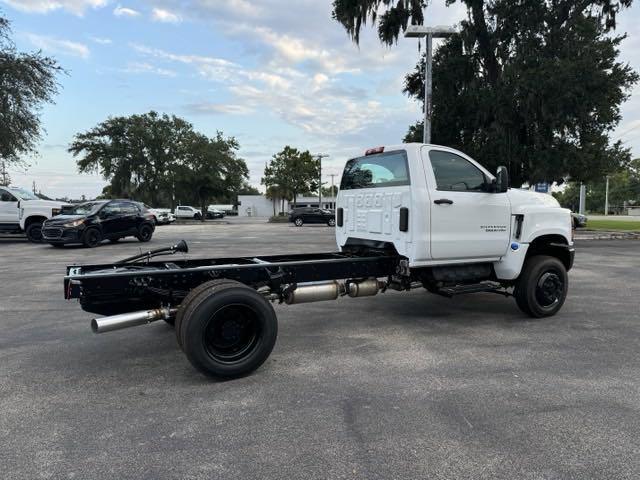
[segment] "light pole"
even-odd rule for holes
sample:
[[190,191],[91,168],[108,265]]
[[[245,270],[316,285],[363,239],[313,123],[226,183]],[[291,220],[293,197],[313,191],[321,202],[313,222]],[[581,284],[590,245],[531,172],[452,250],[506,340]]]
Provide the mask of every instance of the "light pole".
[[316,157],[318,159],[319,163],[319,190],[318,194],[319,204],[318,208],[322,208],[321,202],[322,198],[322,194],[321,190],[322,186],[322,170],[321,166],[322,158],[325,158],[331,156],[327,154],[317,154]]
[[430,27],[419,25],[410,25],[403,35],[407,38],[418,38],[425,37],[426,42],[425,77],[424,119],[423,142],[430,143],[431,139],[431,125],[432,103],[432,48],[433,38],[444,38],[457,33],[456,28],[449,26],[440,26]]
[[605,210],[604,215],[606,216],[608,215],[609,203],[609,175],[606,175],[606,179],[605,198]]

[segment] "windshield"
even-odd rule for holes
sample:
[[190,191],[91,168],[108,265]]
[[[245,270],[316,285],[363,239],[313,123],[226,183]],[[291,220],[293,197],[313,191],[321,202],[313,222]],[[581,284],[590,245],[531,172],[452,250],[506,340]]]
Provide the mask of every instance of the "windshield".
[[87,215],[96,212],[100,207],[104,205],[104,202],[90,202],[77,205],[68,211],[68,214],[73,215]]
[[21,188],[12,188],[11,187],[10,192],[21,199],[26,201],[31,200],[38,200],[39,198],[32,193],[28,191]]

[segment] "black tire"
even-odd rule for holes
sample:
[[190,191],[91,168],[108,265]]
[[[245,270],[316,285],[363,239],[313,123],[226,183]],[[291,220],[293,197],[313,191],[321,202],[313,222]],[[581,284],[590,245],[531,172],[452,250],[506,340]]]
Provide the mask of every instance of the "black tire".
[[202,219],[202,215],[200,213],[196,213],[195,215],[194,213],[193,219],[196,220],[200,220]]
[[28,240],[33,243],[41,243],[43,239],[42,232],[42,222],[35,221],[28,225],[25,231]]
[[537,255],[526,260],[519,278],[516,283],[514,294],[518,307],[525,313],[534,318],[540,318],[555,315],[564,304],[568,291],[568,275],[564,265],[558,258],[542,255]]
[[272,306],[264,297],[251,288],[238,282],[229,281],[205,288],[188,303],[182,315],[180,326],[175,333],[181,336],[183,350],[193,366],[201,372],[207,375],[220,378],[234,378],[246,375],[257,369],[269,356],[275,344],[277,336],[277,319]]
[[191,290],[188,295],[184,298],[176,315],[175,320],[176,336],[178,345],[183,349],[183,344],[181,336],[181,326],[184,313],[192,301],[199,296],[202,292],[223,284],[238,284],[235,281],[227,279],[216,279],[204,283]]
[[137,239],[141,242],[147,242],[151,240],[153,233],[153,228],[148,224],[145,224],[141,225],[136,236]]
[[84,246],[89,248],[93,248],[97,246],[101,243],[102,239],[102,235],[100,231],[96,228],[88,228],[84,233],[82,237],[82,241]]
[[302,218],[300,217],[298,217],[294,219],[294,222],[295,226],[299,227],[303,226],[304,222]]
[[335,227],[336,223],[335,219],[334,218],[330,218],[327,223],[327,225],[331,227]]

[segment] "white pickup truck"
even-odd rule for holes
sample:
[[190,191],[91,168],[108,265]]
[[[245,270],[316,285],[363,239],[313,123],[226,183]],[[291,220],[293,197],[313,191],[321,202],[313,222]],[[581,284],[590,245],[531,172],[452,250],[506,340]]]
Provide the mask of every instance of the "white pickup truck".
[[[68,266],[64,284],[65,298],[79,298],[83,310],[105,316],[91,320],[93,332],[101,333],[162,320],[175,324],[177,341],[193,365],[205,374],[221,377],[240,377],[255,369],[269,356],[277,337],[277,317],[270,302],[292,304],[371,296],[387,291],[406,291],[418,288],[449,297],[476,292],[491,292],[515,297],[518,307],[530,317],[544,317],[556,314],[563,305],[568,291],[568,270],[572,267],[574,256],[570,213],[548,195],[508,188],[507,168],[499,167],[496,177],[464,153],[437,145],[405,144],[368,150],[365,155],[347,161],[336,205],[336,239],[340,252],[295,254],[284,251],[281,255],[186,259],[151,261],[154,257],[189,251],[186,242],[140,254],[106,265]],[[358,305],[344,305],[357,313]]]
[[69,205],[58,202],[42,200],[30,192],[22,188],[14,187],[0,186],[0,233],[20,234],[24,233],[31,242],[40,242],[42,238],[41,228],[44,221],[52,217],[61,213],[63,208]]
[[406,258],[408,270],[431,292],[449,295],[494,289],[498,285],[505,288],[514,287],[513,295],[522,311],[535,317],[553,315],[560,309],[566,297],[568,285],[567,271],[572,267],[574,255],[571,210],[563,209],[551,195],[510,188],[506,167],[500,167],[495,177],[480,164],[463,153],[448,147],[420,144],[404,144],[369,149],[364,156],[350,160],[346,164],[337,201],[336,241],[343,251],[367,247],[392,250]]

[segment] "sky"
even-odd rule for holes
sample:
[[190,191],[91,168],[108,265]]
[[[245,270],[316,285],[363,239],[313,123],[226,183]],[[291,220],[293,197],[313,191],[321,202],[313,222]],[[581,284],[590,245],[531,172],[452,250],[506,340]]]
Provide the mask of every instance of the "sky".
[[[396,46],[386,47],[379,44],[374,29],[365,26],[359,48],[350,39],[341,25],[331,19],[331,0],[0,0],[0,13],[11,21],[14,41],[20,50],[40,50],[56,59],[68,73],[59,77],[61,89],[54,104],[43,107],[41,120],[45,131],[36,156],[27,158],[30,168],[10,170],[14,184],[30,188],[35,180],[36,188],[51,197],[95,197],[106,183],[99,175],[78,175],[74,157],[66,151],[75,134],[88,130],[108,117],[156,111],[184,117],[199,131],[212,136],[218,130],[237,138],[241,146],[239,154],[249,165],[251,185],[259,187],[265,163],[286,145],[330,156],[323,160],[323,181],[330,186],[332,173],[337,184],[345,161],[372,146],[400,143],[409,125],[421,117],[421,105],[402,95],[403,76],[413,69],[419,57],[417,40],[400,38]],[[636,86],[622,109],[623,119],[611,138],[623,140],[636,156],[640,156],[640,86]],[[640,71],[640,3],[619,14],[618,33],[629,33],[621,48],[621,59]],[[458,3],[446,8],[444,0],[433,0],[426,10],[427,25],[457,24],[467,13]]]

